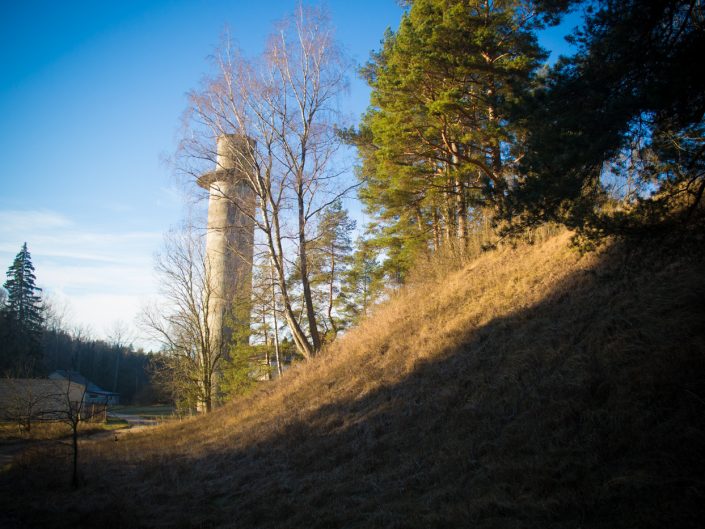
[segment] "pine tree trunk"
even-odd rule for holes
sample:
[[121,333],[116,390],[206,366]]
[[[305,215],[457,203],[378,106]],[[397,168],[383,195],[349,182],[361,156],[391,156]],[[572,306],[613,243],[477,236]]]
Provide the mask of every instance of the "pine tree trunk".
[[[500,142],[495,134],[490,139],[491,164],[492,168],[494,189],[496,195],[501,195],[504,191],[504,182],[502,174],[503,170],[501,156],[501,147]],[[493,101],[495,94],[495,89],[494,80],[490,77],[489,84],[489,88],[487,89],[488,105],[487,111],[488,117],[488,122],[493,130],[497,124],[497,119],[495,107]]]
[[460,177],[459,170],[459,156],[457,143],[453,142],[451,146],[452,157],[451,162],[451,168],[454,175],[454,183],[456,198],[456,204],[458,220],[457,223],[457,236],[465,247],[468,237],[467,214],[467,206],[465,190],[465,186]]
[[330,254],[331,262],[330,260],[331,268],[330,278],[329,285],[329,294],[328,307],[327,314],[330,325],[333,332],[333,340],[337,336],[338,328],[333,317],[334,291],[335,265],[336,265],[335,258],[335,249],[332,245]]
[[445,208],[446,212],[445,235],[446,242],[449,243],[455,238],[455,215],[456,215],[454,194],[453,190],[454,184],[452,177],[448,177],[446,182],[447,190],[445,194]]
[[440,250],[442,234],[441,236],[440,216],[438,210],[435,206],[433,209],[433,226],[434,246],[434,250],[436,251]]

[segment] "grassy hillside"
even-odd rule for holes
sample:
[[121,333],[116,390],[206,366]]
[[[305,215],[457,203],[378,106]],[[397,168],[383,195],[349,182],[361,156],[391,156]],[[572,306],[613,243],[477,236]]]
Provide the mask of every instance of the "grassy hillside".
[[32,458],[0,476],[0,519],[6,526],[53,527],[295,527],[299,528],[414,527],[700,527],[705,488],[705,273],[700,241],[632,248],[608,244],[602,251],[582,257],[569,249],[565,232],[539,244],[489,252],[451,274],[444,270],[403,290],[317,360],[292,370],[281,383],[275,383],[206,417],[164,426],[145,434],[85,446],[82,456],[83,488],[69,491],[67,463],[60,459]]

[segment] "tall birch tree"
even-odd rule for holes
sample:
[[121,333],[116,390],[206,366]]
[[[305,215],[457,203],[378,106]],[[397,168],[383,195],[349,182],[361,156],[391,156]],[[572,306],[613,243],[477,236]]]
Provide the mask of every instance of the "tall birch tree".
[[[190,133],[182,144],[181,152],[190,164],[186,168],[196,174],[203,168],[203,161],[213,163],[215,139],[222,134],[235,134],[247,137],[251,148],[235,155],[234,166],[254,194],[257,206],[254,215],[239,204],[240,196],[227,196],[239,209],[252,217],[266,253],[272,262],[287,324],[297,348],[304,357],[310,358],[320,350],[322,343],[308,272],[311,231],[316,219],[325,208],[345,193],[332,162],[340,143],[335,127],[338,97],[346,87],[346,63],[334,39],[333,31],[323,10],[299,6],[293,15],[280,22],[268,40],[263,55],[248,61],[227,42],[216,56],[216,74],[205,81],[203,88],[190,94],[191,105],[188,114]],[[307,325],[303,328],[294,310],[287,278],[290,263],[299,262],[302,269],[301,281]]]

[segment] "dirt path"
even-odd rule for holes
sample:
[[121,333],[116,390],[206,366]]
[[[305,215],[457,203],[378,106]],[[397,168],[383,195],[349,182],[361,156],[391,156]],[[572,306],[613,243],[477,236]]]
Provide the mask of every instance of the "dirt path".
[[110,413],[109,416],[119,419],[124,420],[129,424],[131,428],[137,426],[155,426],[159,423],[156,419],[148,418],[142,417],[144,416],[126,414],[114,413]]

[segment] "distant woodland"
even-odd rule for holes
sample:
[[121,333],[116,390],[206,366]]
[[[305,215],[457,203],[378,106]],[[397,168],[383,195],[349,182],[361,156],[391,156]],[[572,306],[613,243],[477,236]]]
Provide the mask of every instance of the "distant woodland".
[[115,324],[110,341],[93,339],[81,325],[71,328],[62,309],[43,299],[41,289],[36,286],[36,275],[26,242],[7,271],[7,278],[0,293],[0,376],[16,378],[33,378],[44,377],[56,370],[77,371],[103,389],[119,393],[123,402],[152,402],[158,398],[151,383],[149,366],[154,357],[143,352],[134,350],[125,325]]

